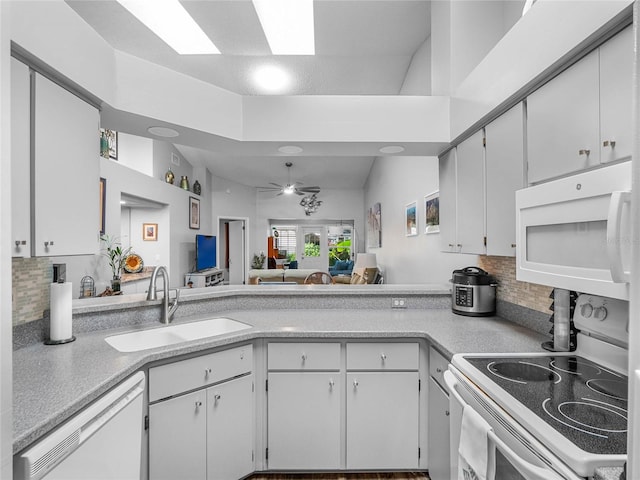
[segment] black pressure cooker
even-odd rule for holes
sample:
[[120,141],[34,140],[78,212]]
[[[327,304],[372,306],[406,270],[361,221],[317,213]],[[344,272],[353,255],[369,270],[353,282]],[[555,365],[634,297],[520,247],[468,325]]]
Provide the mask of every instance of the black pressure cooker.
[[495,278],[481,268],[471,266],[463,269],[453,271],[452,278],[452,311],[457,314],[469,316],[490,316],[495,314],[496,308],[496,296],[497,282]]

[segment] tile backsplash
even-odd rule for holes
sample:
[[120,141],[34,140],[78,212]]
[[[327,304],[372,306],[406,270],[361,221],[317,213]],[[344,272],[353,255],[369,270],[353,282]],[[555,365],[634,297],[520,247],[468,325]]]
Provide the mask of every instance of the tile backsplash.
[[53,275],[50,259],[45,257],[37,257],[33,258],[12,258],[12,322],[14,326],[43,318],[45,311],[49,309],[49,285],[52,281]]
[[554,288],[550,287],[516,280],[516,262],[515,257],[487,256],[478,256],[478,266],[492,275],[498,280],[497,297],[498,299],[545,313],[550,314],[549,307],[553,301],[549,296]]

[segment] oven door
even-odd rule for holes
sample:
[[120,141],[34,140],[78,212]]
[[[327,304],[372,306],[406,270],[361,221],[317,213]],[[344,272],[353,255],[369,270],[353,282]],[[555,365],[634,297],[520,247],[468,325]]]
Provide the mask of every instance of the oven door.
[[451,365],[444,375],[450,394],[450,439],[452,468],[451,479],[457,480],[457,455],[460,438],[463,408],[472,408],[486,420],[492,428],[488,436],[489,447],[488,478],[499,480],[584,480],[573,472],[519,425],[511,419],[499,407],[460,373]]
[[630,216],[630,161],[516,191],[517,237],[516,275],[518,280],[547,285],[625,300],[629,299],[629,274],[631,247]]

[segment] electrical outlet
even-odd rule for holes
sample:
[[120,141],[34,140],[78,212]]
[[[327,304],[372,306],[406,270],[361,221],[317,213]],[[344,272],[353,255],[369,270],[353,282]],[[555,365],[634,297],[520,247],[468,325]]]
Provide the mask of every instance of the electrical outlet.
[[392,298],[392,308],[407,308],[406,301],[406,299],[404,298]]

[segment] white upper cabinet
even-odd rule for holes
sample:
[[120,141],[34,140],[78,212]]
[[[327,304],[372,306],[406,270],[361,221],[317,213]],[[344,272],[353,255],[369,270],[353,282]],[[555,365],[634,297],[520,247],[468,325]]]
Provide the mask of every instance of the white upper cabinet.
[[456,243],[456,149],[453,148],[439,158],[439,179],[440,231],[441,250],[447,252],[454,252],[458,251]]
[[485,183],[484,176],[485,172],[484,159],[484,131],[480,130],[457,146],[457,230],[456,238],[460,253],[481,254],[485,253],[485,220],[484,216],[485,208]]
[[34,242],[32,249],[35,256],[94,254],[99,251],[99,157],[98,153],[99,123],[99,111],[73,94],[40,75],[36,73],[34,116],[32,133],[35,157],[31,195],[35,216],[32,226]]
[[486,251],[487,255],[508,256],[515,256],[516,248],[516,227],[515,192],[524,187],[524,118],[523,105],[519,103],[485,127],[486,143],[485,151],[486,171],[486,224],[487,240]]
[[30,215],[30,74],[28,66],[11,57],[11,152],[12,218],[11,249],[13,257],[29,257],[31,252]]
[[528,164],[528,183],[534,183],[587,168],[599,164],[599,134],[598,103],[599,93],[598,70],[598,52],[594,51],[531,94],[527,100]]
[[532,184],[572,173],[604,163],[628,158],[631,154],[631,100],[633,53],[632,31],[629,27],[531,94],[527,100],[528,183]]
[[602,163],[623,159],[630,158],[632,147],[632,98],[633,48],[633,32],[632,27],[628,27],[600,47],[600,118],[601,126],[600,157]]
[[484,162],[484,131],[480,130],[439,159],[440,203],[440,226],[442,251],[449,252],[479,254],[485,253],[484,239],[485,225],[484,211],[485,207],[484,176],[485,171]]

